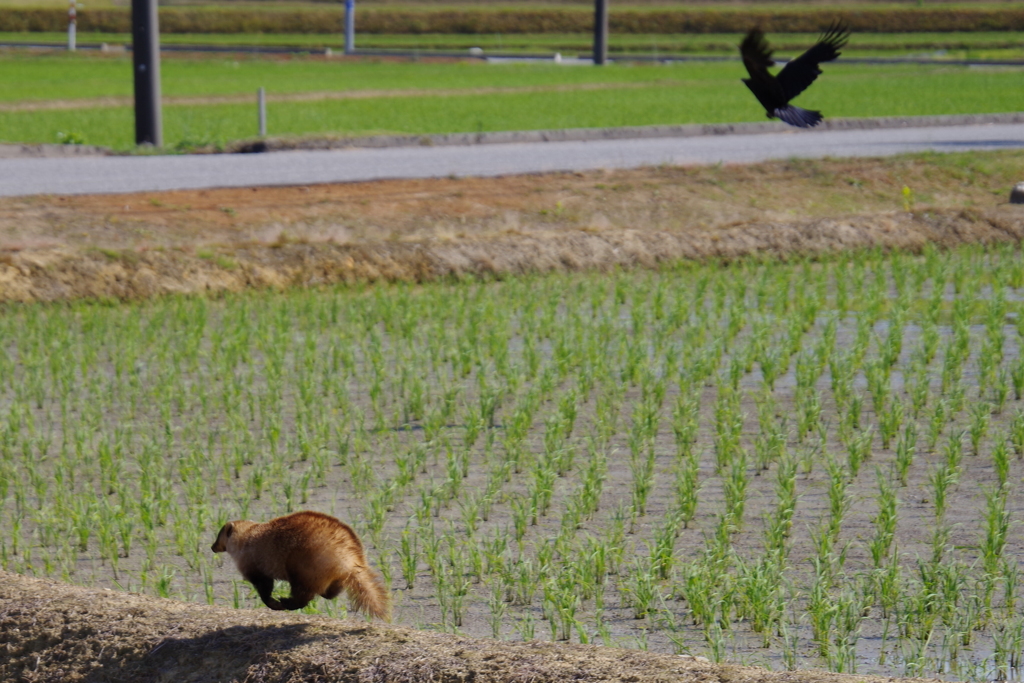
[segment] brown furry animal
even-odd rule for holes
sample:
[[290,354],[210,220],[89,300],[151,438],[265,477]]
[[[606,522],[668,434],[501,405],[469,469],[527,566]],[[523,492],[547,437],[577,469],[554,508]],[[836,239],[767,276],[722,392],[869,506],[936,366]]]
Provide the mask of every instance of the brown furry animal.
[[[305,606],[318,595],[328,599],[334,598],[344,589],[347,593],[353,608],[386,621],[390,621],[390,597],[379,574],[368,565],[361,541],[350,526],[329,515],[310,511],[301,511],[262,523],[241,520],[229,522],[222,527],[211,549],[214,553],[227,552],[233,559],[242,576],[254,586],[265,604],[273,610],[297,610]],[[291,596],[280,600],[273,598],[272,593],[275,580],[289,581],[291,588]]]

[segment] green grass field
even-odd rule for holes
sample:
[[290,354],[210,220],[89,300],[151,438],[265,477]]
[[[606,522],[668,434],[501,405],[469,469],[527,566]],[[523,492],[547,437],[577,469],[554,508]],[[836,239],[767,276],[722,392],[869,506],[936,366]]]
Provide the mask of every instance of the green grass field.
[[[244,58],[165,58],[162,73],[164,97],[253,94],[262,85],[270,95],[315,91],[435,89],[466,89],[498,87],[568,86],[566,90],[507,93],[428,95],[306,102],[272,102],[268,106],[268,132],[273,135],[405,133],[411,134],[748,121],[765,120],[762,110],[738,80],[745,74],[739,62],[660,65],[622,64],[601,69],[540,64],[433,63],[365,61],[345,62],[299,58],[277,60]],[[828,117],[851,117],[1006,112],[1024,109],[1024,91],[1018,70],[908,65],[872,66],[829,64],[823,77],[798,100],[802,106],[821,109]],[[32,56],[17,53],[0,56],[0,103],[131,96],[130,57],[53,54]],[[14,142],[57,142],[59,133],[73,133],[76,140],[121,149],[132,147],[131,107],[89,107],[85,101],[82,108],[30,111],[0,111],[0,139]],[[164,107],[166,145],[218,144],[255,135],[255,104],[208,104]],[[571,86],[599,83],[610,86],[599,90],[572,90]]]
[[[559,67],[553,64],[522,64],[490,65],[473,61],[446,63],[383,62],[379,60],[340,61],[297,57],[279,59],[233,55],[224,57],[164,57],[161,68],[162,91],[165,96],[196,96],[250,93],[260,86],[277,93],[294,93],[314,91],[433,89],[548,86],[599,83],[649,83],[678,78],[715,80],[721,77],[716,69],[703,74],[703,67],[620,66],[604,69]],[[15,53],[0,55],[0,102],[89,98],[132,94],[130,55],[106,56],[84,53],[73,55],[59,52],[42,55]]]

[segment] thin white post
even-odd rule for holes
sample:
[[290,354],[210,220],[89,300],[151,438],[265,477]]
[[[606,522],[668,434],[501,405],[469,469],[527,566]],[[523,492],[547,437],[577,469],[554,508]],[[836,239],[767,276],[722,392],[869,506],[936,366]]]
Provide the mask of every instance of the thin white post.
[[76,0],[69,0],[68,18],[69,18],[67,43],[68,51],[76,51],[76,15],[77,11],[76,4]]
[[353,54],[355,50],[355,0],[345,0],[344,29],[345,31],[344,54]]
[[266,107],[265,88],[260,86],[257,93],[258,115],[258,136],[263,137],[267,136],[266,113]]

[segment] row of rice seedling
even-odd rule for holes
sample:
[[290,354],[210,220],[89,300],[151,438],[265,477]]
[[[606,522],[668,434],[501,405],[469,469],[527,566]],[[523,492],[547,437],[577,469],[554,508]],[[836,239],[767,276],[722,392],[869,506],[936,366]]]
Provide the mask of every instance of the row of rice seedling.
[[[569,640],[695,654],[773,666],[986,679],[1015,672],[1024,651],[1024,618],[1017,612],[1023,540],[1015,523],[1024,450],[1024,363],[1022,359],[1024,262],[1018,248],[999,247],[906,253],[855,252],[820,261],[748,260],[731,264],[678,264],[658,270],[236,295],[221,299],[171,298],[131,305],[8,306],[0,321],[0,565],[9,570],[239,607],[261,607],[252,590],[207,550],[220,523],[242,517],[260,520],[306,507],[335,514],[355,525],[396,597],[396,618],[400,623],[501,638]],[[342,616],[344,604],[319,600],[306,610]]]

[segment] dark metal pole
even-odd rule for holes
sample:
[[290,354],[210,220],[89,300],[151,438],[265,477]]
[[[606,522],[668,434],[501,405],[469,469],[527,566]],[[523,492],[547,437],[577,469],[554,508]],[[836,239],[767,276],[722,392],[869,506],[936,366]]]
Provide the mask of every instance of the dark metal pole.
[[595,0],[594,42],[593,43],[593,63],[596,65],[604,65],[607,60],[608,15],[608,9],[607,0]]
[[157,0],[132,0],[133,63],[134,69],[135,117],[136,145],[149,144],[159,147],[163,145],[160,87],[160,62]]

